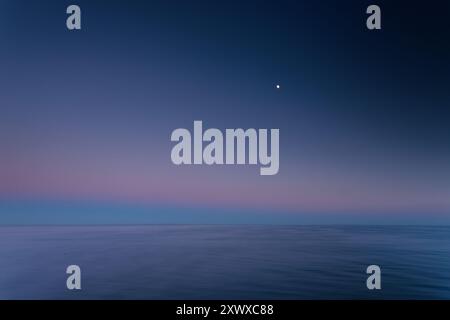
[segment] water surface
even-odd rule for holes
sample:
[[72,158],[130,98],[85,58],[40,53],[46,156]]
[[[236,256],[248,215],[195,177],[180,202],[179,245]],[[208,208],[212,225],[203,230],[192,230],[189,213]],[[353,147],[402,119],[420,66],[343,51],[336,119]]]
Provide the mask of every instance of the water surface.
[[[147,226],[58,226],[0,227],[0,299],[354,299],[450,299],[450,227],[288,226],[222,226],[200,225],[151,225]],[[369,291],[366,287],[366,267],[373,263],[382,268],[382,291]],[[82,272],[82,291],[70,291],[66,289],[66,267],[73,264],[80,265]]]

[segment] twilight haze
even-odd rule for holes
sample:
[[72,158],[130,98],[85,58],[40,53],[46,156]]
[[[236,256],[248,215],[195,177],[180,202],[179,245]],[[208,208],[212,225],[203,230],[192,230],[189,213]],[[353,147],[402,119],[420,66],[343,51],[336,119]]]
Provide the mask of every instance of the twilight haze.
[[[82,9],[82,31],[67,31],[65,9],[73,1],[2,1],[0,7],[0,224],[83,223],[450,223],[450,26],[443,14],[450,11],[450,2],[434,0],[427,7],[409,6],[406,1],[383,1],[383,30],[372,32],[365,27],[367,1],[271,1],[107,1],[75,1]],[[280,171],[274,176],[260,176],[259,165],[176,166],[171,161],[171,132],[178,127],[192,130],[194,120],[202,120],[204,128],[280,128]]]

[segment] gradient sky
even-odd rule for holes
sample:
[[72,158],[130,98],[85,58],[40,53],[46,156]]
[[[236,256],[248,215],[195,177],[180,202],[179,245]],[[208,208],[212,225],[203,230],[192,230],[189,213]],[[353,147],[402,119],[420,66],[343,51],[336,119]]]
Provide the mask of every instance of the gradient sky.
[[[450,2],[435,0],[414,6],[408,1],[377,1],[382,9],[382,31],[371,32],[365,28],[366,10],[371,1],[155,1],[0,1],[0,224],[19,223],[257,223],[348,222],[373,223],[449,223],[450,216]],[[259,166],[174,166],[170,159],[170,133],[180,126],[192,130],[193,120],[203,120],[204,128],[280,128],[280,172],[274,176],[259,176]],[[75,2],[82,11],[82,31],[66,30],[66,6]]]

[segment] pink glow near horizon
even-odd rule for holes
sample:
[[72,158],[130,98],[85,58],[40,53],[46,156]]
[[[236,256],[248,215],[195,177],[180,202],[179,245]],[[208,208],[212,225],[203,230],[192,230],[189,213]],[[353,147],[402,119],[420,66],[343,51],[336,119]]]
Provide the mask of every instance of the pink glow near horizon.
[[73,168],[13,165],[7,171],[3,168],[1,172],[3,182],[0,186],[0,197],[27,199],[41,198],[58,200],[124,202],[148,205],[156,204],[241,208],[254,209],[267,209],[297,212],[307,211],[340,212],[346,211],[375,212],[395,212],[433,210],[446,213],[450,207],[450,200],[444,193],[434,192],[425,195],[423,190],[411,187],[407,188],[382,188],[376,184],[364,184],[353,181],[342,184],[332,177],[311,177],[306,174],[296,182],[288,181],[284,178],[277,178],[270,180],[265,177],[258,177],[255,171],[255,178],[228,179],[218,169],[210,175],[198,171],[186,172],[180,170],[176,173],[163,171],[157,172],[144,171],[140,168],[125,168],[118,166],[107,169],[82,171],[82,167]]

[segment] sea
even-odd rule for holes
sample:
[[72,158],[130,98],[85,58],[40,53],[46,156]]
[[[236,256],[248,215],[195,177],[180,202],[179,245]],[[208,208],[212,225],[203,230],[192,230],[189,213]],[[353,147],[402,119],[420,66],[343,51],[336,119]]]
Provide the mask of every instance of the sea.
[[[258,299],[450,299],[450,227],[426,226],[278,226],[256,225],[118,225],[110,226],[0,226],[0,299]],[[81,271],[81,290],[68,290],[66,284],[68,276],[67,267],[71,265],[78,265]],[[369,276],[366,271],[369,265],[379,265],[381,289],[368,290],[366,283]]]

